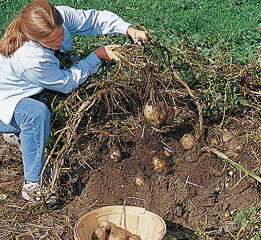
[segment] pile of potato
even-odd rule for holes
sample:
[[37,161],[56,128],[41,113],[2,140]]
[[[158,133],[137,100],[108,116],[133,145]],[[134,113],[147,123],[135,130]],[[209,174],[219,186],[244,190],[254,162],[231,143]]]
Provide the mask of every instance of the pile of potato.
[[99,227],[97,227],[94,231],[92,236],[92,240],[141,240],[141,239],[138,235],[130,233],[130,232],[119,227],[112,223],[105,220],[104,220],[99,223]]

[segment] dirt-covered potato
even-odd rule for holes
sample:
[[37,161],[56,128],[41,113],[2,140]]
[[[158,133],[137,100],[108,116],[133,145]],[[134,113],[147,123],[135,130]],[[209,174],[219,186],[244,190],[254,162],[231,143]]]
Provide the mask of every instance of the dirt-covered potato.
[[166,120],[167,116],[167,111],[165,103],[162,101],[158,103],[156,103],[151,99],[149,100],[148,100],[143,109],[144,115],[148,122],[149,122],[153,125],[160,125]]
[[166,168],[166,160],[162,158],[155,156],[152,159],[152,163],[154,167],[154,170],[159,173],[165,172],[164,171]]
[[108,240],[127,240],[127,235],[125,230],[119,227],[112,227],[111,230]]
[[138,186],[144,186],[145,184],[145,180],[143,176],[139,175],[137,175],[135,179],[135,184]]
[[164,152],[165,156],[167,157],[171,157],[172,155],[172,151],[170,150],[165,149]]
[[182,147],[186,150],[189,150],[193,148],[195,144],[195,139],[194,135],[193,135],[189,133],[185,133],[180,140],[180,143]]
[[140,236],[139,236],[135,234],[131,234],[128,238],[128,240],[141,240]]
[[117,162],[121,161],[122,155],[121,151],[120,151],[119,147],[115,146],[113,146],[110,151],[110,157],[112,161]]
[[224,129],[223,132],[222,137],[222,141],[226,143],[233,139],[234,137],[233,133],[232,132],[232,131],[227,130],[229,129]]
[[[235,139],[231,139],[229,142],[225,143],[224,142],[224,147],[225,147],[230,150],[227,153],[228,156],[231,157],[238,157],[241,153],[242,155],[242,153],[244,146],[243,141],[244,143],[244,139],[240,138],[233,138]],[[245,141],[247,141],[246,139]]]

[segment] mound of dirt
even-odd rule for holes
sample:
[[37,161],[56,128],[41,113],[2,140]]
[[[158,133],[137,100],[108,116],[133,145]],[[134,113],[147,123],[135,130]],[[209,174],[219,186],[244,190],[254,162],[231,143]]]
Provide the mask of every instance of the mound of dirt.
[[[93,137],[92,150],[98,149],[102,162],[101,166],[86,172],[81,178],[84,185],[80,195],[71,203],[65,207],[76,218],[93,209],[108,205],[123,205],[125,199],[129,197],[139,198],[146,201],[146,209],[159,215],[167,222],[168,230],[181,239],[188,230],[200,227],[208,231],[212,231],[226,225],[228,221],[234,218],[241,208],[249,209],[252,204],[258,203],[260,196],[259,186],[255,180],[212,153],[204,151],[203,146],[213,145],[232,159],[253,172],[260,168],[258,158],[260,154],[260,142],[255,141],[260,137],[258,123],[244,120],[240,128],[236,122],[232,123],[229,129],[222,130],[217,128],[209,129],[206,137],[207,142],[197,142],[192,150],[184,150],[179,141],[186,128],[176,129],[172,132],[162,132],[157,129],[146,124],[124,135],[120,146],[123,156],[121,162],[114,162],[110,159],[108,142]],[[166,162],[166,169],[161,173],[155,172],[152,161],[154,155]],[[140,186],[136,184],[136,177],[144,179],[145,184]],[[127,204],[143,206],[138,200]],[[187,129],[191,129],[188,125]]]

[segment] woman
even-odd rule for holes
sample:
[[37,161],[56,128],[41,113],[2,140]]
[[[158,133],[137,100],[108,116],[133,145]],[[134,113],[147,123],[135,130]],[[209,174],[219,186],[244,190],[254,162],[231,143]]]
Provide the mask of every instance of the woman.
[[[86,80],[89,75],[96,73],[101,63],[101,59],[110,61],[119,59],[112,50],[118,46],[114,45],[109,45],[100,47],[88,55],[87,58],[80,61],[69,69],[61,70],[59,61],[55,56],[55,51],[66,52],[70,51],[72,46],[71,34],[88,36],[98,34],[103,34],[116,33],[128,35],[135,41],[142,40],[146,43],[148,41],[146,32],[135,29],[129,24],[113,13],[106,11],[86,10],[78,10],[65,6],[61,6],[55,7],[50,3],[44,0],[35,0],[28,4],[17,18],[10,23],[0,43],[0,132],[5,133],[14,133],[20,136],[23,163],[24,167],[24,177],[22,193],[23,198],[30,201],[36,201],[40,199],[40,178],[44,163],[44,148],[49,136],[50,118],[50,113],[46,105],[29,97],[40,93],[44,89],[54,90],[64,93],[69,93],[75,89]],[[52,198],[52,204],[56,203],[55,198]]]

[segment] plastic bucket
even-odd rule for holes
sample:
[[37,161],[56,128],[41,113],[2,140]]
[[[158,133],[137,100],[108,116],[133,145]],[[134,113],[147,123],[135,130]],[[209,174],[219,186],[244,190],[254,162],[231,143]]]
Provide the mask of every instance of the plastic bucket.
[[98,227],[100,222],[104,220],[111,222],[124,229],[127,230],[133,234],[139,235],[142,240],[162,240],[166,232],[166,225],[163,219],[154,213],[146,210],[145,208],[130,206],[126,206],[125,204],[122,206],[109,206],[96,209],[82,216],[76,223],[74,227],[74,234],[75,240],[91,240],[94,230]]

